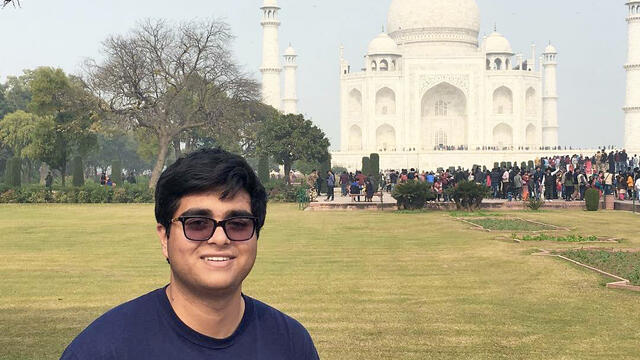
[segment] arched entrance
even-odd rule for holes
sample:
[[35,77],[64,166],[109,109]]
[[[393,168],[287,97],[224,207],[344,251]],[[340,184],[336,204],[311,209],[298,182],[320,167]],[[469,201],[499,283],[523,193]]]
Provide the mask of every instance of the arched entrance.
[[445,143],[450,146],[466,146],[468,143],[467,136],[467,102],[465,94],[458,88],[446,82],[443,82],[427,91],[422,97],[421,106],[421,115],[422,125],[421,133],[423,150],[431,150]]

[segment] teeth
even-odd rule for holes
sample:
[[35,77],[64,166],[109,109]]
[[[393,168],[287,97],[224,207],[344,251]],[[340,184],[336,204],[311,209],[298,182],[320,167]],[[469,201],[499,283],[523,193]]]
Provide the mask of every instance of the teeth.
[[228,257],[206,257],[205,260],[208,261],[218,261],[216,262],[227,261],[231,259]]

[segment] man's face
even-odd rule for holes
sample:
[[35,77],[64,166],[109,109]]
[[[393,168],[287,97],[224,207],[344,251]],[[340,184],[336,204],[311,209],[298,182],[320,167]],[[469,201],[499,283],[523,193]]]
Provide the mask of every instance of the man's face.
[[[182,223],[177,221],[172,223],[169,238],[166,237],[165,229],[162,225],[158,225],[157,229],[161,242],[164,256],[170,261],[172,274],[172,282],[177,282],[193,291],[216,292],[234,292],[241,288],[241,284],[252,268],[256,258],[257,250],[257,237],[255,233],[252,238],[246,241],[230,241],[221,227],[217,227],[212,237],[207,241],[192,241],[185,237]],[[218,193],[191,194],[182,198],[174,217],[195,215],[209,217],[219,221],[235,216],[252,216],[249,194],[243,190],[230,199],[220,200]]]

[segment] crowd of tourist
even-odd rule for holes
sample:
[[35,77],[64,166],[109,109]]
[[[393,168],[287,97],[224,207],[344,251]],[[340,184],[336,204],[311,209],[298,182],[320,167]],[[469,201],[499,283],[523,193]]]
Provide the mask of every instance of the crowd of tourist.
[[614,195],[619,200],[640,199],[640,160],[637,155],[629,156],[625,150],[602,149],[595,154],[587,156],[580,154],[536,158],[526,163],[526,167],[503,164],[490,169],[483,167],[475,167],[471,169],[454,168],[435,171],[421,171],[414,169],[388,170],[378,174],[349,173],[345,171],[337,176],[331,171],[321,177],[315,170],[307,179],[307,184],[319,195],[324,181],[328,190],[326,201],[334,200],[333,187],[339,184],[342,196],[353,194],[364,194],[368,202],[379,189],[391,192],[396,185],[412,180],[430,183],[438,201],[450,201],[447,190],[462,181],[472,181],[490,188],[491,197],[495,199],[518,200],[526,200],[533,197],[549,201],[559,199],[568,201],[583,200],[587,189],[592,188],[599,190],[603,195]]
[[384,171],[383,178],[387,190],[391,191],[396,184],[414,179],[431,183],[439,201],[448,201],[447,190],[461,181],[473,181],[491,189],[491,197],[496,199],[519,200],[526,200],[531,197],[547,200],[563,199],[567,201],[583,200],[587,189],[594,188],[606,195],[615,195],[619,200],[640,199],[640,160],[637,155],[629,156],[625,150],[620,151],[604,149],[591,156],[577,155],[579,154],[538,158],[527,163],[525,169],[516,164],[510,168],[505,164],[489,169],[477,167],[470,169],[441,169],[435,172],[419,171],[412,169],[394,170]]

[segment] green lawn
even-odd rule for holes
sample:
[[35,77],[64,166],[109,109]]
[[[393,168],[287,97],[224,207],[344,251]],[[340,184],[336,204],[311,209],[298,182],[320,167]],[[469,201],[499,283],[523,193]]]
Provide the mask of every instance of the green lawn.
[[[491,233],[479,231],[445,213],[339,212],[302,212],[294,205],[270,205],[266,226],[260,240],[258,261],[243,291],[294,316],[308,328],[323,359],[637,359],[640,340],[640,294],[604,288],[607,280],[592,272],[551,257],[530,256],[538,247],[560,250],[581,244],[553,243],[514,243]],[[154,232],[153,205],[0,205],[0,355],[0,359],[56,359],[71,339],[92,320],[111,307],[166,284],[169,273]],[[621,244],[605,244],[601,247],[640,248],[639,217],[625,212],[544,211],[539,213],[517,212],[518,217],[549,223],[589,235],[625,238]]]

